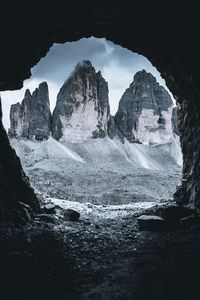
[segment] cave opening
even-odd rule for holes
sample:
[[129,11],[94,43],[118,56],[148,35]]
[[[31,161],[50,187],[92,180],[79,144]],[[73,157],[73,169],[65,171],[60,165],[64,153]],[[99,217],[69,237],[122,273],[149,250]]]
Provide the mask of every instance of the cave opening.
[[[200,266],[199,243],[199,228],[200,186],[199,159],[200,155],[199,126],[200,113],[199,106],[199,46],[197,37],[199,28],[198,8],[191,4],[171,5],[124,1],[85,1],[80,3],[68,2],[64,4],[48,2],[48,6],[21,6],[18,1],[6,10],[2,7],[1,23],[0,72],[0,90],[14,90],[22,87],[23,81],[30,77],[30,69],[45,55],[52,44],[78,40],[82,37],[94,35],[98,37],[106,36],[108,39],[148,58],[159,70],[180,106],[179,126],[183,156],[182,182],[174,195],[174,200],[165,212],[165,219],[174,224],[173,230],[168,232],[138,231],[136,218],[131,217],[122,223],[119,231],[108,223],[103,226],[89,226],[88,221],[81,227],[79,222],[75,223],[71,222],[71,232],[68,226],[60,227],[59,220],[47,214],[39,207],[37,199],[23,171],[19,160],[11,147],[1,121],[2,116],[0,112],[0,218],[6,224],[1,224],[0,263],[1,293],[12,299],[18,296],[39,299],[63,297],[71,299],[150,299],[158,300],[173,299],[199,299],[199,272]],[[191,208],[189,217],[183,214],[185,208]],[[159,125],[164,125],[163,115],[159,117]],[[19,229],[18,224],[27,224]],[[155,214],[153,210],[153,220],[157,220]],[[42,138],[39,132],[37,139]],[[53,209],[50,205],[49,210]]]
[[121,217],[167,202],[172,198],[181,177],[182,156],[178,126],[177,113],[177,105],[165,82],[157,70],[144,56],[134,53],[103,38],[99,39],[93,37],[63,44],[55,44],[48,53],[32,70],[32,77],[24,82],[24,86],[22,90],[1,92],[3,108],[3,123],[8,132],[11,144],[20,158],[24,169],[41,202],[41,207],[51,207],[55,204],[63,209],[57,213],[63,214],[63,210],[70,209],[79,212],[83,220],[87,219],[96,220]]

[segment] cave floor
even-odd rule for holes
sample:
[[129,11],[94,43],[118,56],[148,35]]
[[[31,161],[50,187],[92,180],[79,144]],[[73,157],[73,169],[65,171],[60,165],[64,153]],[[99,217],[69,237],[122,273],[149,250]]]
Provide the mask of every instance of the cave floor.
[[18,229],[1,225],[0,261],[1,293],[6,295],[5,299],[14,299],[18,296],[27,299],[144,299],[150,300],[175,299],[197,299],[200,292],[199,278],[200,272],[200,231],[198,227],[188,230],[179,230],[172,232],[143,232],[138,229],[136,217],[123,217],[120,222],[110,221],[101,225],[89,224],[85,222],[65,222],[65,225],[38,221],[34,221],[23,229]]

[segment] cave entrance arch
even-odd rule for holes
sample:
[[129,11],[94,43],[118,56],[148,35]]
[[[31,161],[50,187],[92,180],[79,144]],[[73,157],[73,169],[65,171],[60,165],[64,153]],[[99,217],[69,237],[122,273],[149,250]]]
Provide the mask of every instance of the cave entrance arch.
[[[181,107],[180,121],[181,139],[183,154],[183,181],[175,196],[175,200],[183,204],[189,204],[199,206],[199,128],[198,124],[199,116],[199,107],[198,103],[199,91],[199,66],[196,62],[200,48],[197,44],[198,28],[195,23],[198,10],[193,6],[189,7],[182,5],[181,12],[175,7],[165,6],[165,14],[160,6],[138,4],[133,8],[130,3],[120,3],[116,5],[106,3],[106,11],[103,3],[88,2],[79,5],[78,11],[72,2],[68,8],[62,5],[56,8],[49,5],[48,14],[44,14],[44,9],[32,8],[31,12],[17,5],[17,9],[13,9],[13,13],[2,36],[2,43],[0,51],[1,63],[0,90],[13,90],[21,87],[24,79],[30,77],[30,70],[48,50],[54,42],[60,43],[77,40],[84,36],[92,36],[100,37],[104,36],[108,39],[146,57],[155,65],[162,75],[175,98]],[[8,149],[10,154],[9,165],[2,159],[1,164],[6,173],[6,180],[12,182],[12,174],[11,162],[15,165],[14,154],[9,149],[8,142],[1,125],[2,153]],[[14,183],[17,197],[10,204],[11,208],[16,199],[20,199],[21,194]],[[189,15],[193,16],[189,23],[185,21]],[[1,18],[1,28],[4,28],[4,18]],[[78,13],[80,13],[79,23],[75,22]],[[7,197],[2,197],[3,208]],[[2,178],[2,186],[4,186],[5,178]],[[37,22],[34,21],[37,14]],[[23,185],[20,178],[19,183]]]
[[[32,70],[33,74],[29,82],[25,82],[23,94],[14,96],[9,93],[8,98],[25,99],[20,103],[15,104],[10,108],[11,126],[9,130],[10,137],[23,138],[23,142],[11,139],[11,144],[16,150],[30,179],[31,185],[44,195],[53,198],[68,199],[72,202],[92,203],[94,211],[97,205],[116,205],[111,214],[123,209],[116,206],[143,202],[140,207],[148,207],[154,203],[170,199],[179,178],[166,170],[171,169],[177,171],[173,161],[169,157],[172,151],[170,140],[177,132],[173,131],[172,120],[173,102],[158,72],[147,59],[111,43],[104,39],[89,38],[64,45],[56,45],[52,47],[46,57]],[[128,128],[128,118],[125,132],[123,111],[125,108],[127,114],[135,118],[131,129]],[[100,117],[105,124],[105,131],[100,128],[98,132],[99,124],[93,123],[98,121],[97,109],[104,110],[106,100],[106,110]],[[130,99],[130,104],[134,101],[145,102],[139,113],[136,106],[132,112],[127,106]],[[125,105],[122,109],[110,110],[111,104],[115,106],[124,93]],[[67,127],[59,126],[60,117],[69,118]],[[83,100],[86,104],[83,111],[79,102],[82,96],[79,90],[88,91],[83,94]],[[96,100],[97,104],[89,114],[87,107],[91,101]],[[123,77],[126,79],[121,89],[115,91],[114,87],[119,85]],[[95,54],[90,55],[93,61],[81,60],[88,56],[91,48]],[[156,148],[139,144],[142,143],[158,144]],[[100,59],[102,74],[92,64],[98,65]],[[66,101],[63,94],[67,97],[67,106],[60,107],[62,101]],[[89,134],[88,137],[93,139],[84,144],[85,134]],[[74,67],[66,68],[70,58],[71,65],[75,59]],[[48,97],[54,113],[50,116]],[[106,80],[110,89],[111,95],[109,100]],[[55,106],[55,100],[58,94],[59,107]],[[161,178],[158,173],[164,171],[166,177]],[[53,80],[62,77],[56,85]],[[80,81],[80,87],[76,90],[75,85]],[[97,180],[109,177],[109,183],[105,180]],[[61,170],[56,172],[54,164]],[[55,140],[48,138],[51,133]],[[79,47],[83,48],[80,56]],[[39,141],[38,145],[31,140]],[[67,53],[62,57],[64,49]],[[51,91],[49,98],[47,90]],[[24,90],[31,86],[31,90]],[[50,119],[54,120],[50,126]],[[72,93],[74,87],[76,94]],[[138,100],[133,96],[137,94]],[[78,114],[79,109],[83,114]],[[79,167],[84,163],[84,168]],[[107,113],[107,119],[103,118]],[[65,167],[65,155],[67,163]],[[88,48],[85,52],[83,47]],[[138,120],[135,115],[137,111]],[[91,163],[91,167],[86,169]],[[102,55],[104,59],[102,64]],[[121,75],[120,79],[117,73]]]

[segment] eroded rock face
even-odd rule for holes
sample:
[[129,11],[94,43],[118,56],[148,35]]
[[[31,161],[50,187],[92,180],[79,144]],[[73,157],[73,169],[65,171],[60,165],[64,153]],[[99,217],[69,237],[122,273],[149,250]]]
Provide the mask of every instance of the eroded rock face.
[[53,113],[52,122],[52,134],[54,138],[58,140],[62,137],[63,140],[72,141],[78,141],[89,138],[104,138],[107,133],[107,124],[110,117],[110,110],[108,98],[108,85],[102,76],[100,72],[96,73],[95,70],[90,61],[84,61],[78,64],[72,74],[61,88],[57,97],[57,102]]
[[173,133],[179,136],[180,136],[180,132],[178,128],[178,114],[177,116],[178,112],[178,106],[174,106],[176,107],[173,107],[172,112],[172,119],[171,117],[172,127]]
[[31,95],[30,91],[26,90],[24,98],[21,104],[19,103],[12,105],[10,111],[10,122],[11,126],[9,130],[9,135],[12,137],[21,137],[29,139],[41,140],[48,139],[50,132],[50,121],[51,117],[49,99],[48,86],[46,82],[42,82],[39,86]]
[[30,212],[37,212],[40,210],[38,201],[33,190],[30,186],[29,181],[27,177],[23,171],[20,161],[16,154],[15,150],[11,148],[6,132],[3,127],[2,123],[1,100],[0,103],[0,141],[1,139],[0,148],[0,208],[0,221],[11,221],[20,223],[26,221],[30,219]]
[[136,73],[133,81],[123,95],[119,103],[119,107],[115,117],[115,122],[117,127],[124,137],[130,142],[134,142],[137,140],[144,142],[149,142],[156,143],[169,141],[172,136],[172,128],[171,119],[173,102],[169,94],[164,87],[160,86],[156,79],[152,74],[148,73],[144,70],[143,70]]

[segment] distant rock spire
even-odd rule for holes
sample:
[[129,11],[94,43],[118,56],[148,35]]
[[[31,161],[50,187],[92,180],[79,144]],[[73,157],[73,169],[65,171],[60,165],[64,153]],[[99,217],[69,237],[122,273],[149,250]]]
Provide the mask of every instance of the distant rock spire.
[[115,116],[115,124],[120,133],[130,142],[134,142],[138,140],[145,142],[163,142],[167,140],[172,136],[171,123],[171,118],[173,102],[167,90],[162,86],[160,86],[156,79],[152,74],[143,70],[136,73],[133,81],[120,99],[118,110]]
[[77,141],[93,137],[94,138],[101,138],[106,137],[108,120],[110,117],[110,109],[108,97],[108,84],[102,76],[100,71],[97,73],[89,60],[85,60],[77,65],[69,78],[65,82],[58,93],[56,106],[53,113],[52,120],[52,134],[55,139],[59,140],[61,137],[66,140],[71,141]]
[[29,97],[31,97],[31,94],[29,89],[26,89],[25,93],[24,98]]
[[42,82],[39,86],[31,95],[30,91],[27,89],[25,93],[24,98],[21,104],[19,102],[11,106],[10,113],[10,124],[9,135],[12,137],[21,137],[29,139],[43,140],[48,138],[50,134],[50,122],[51,116],[49,99],[48,86],[46,82]]

